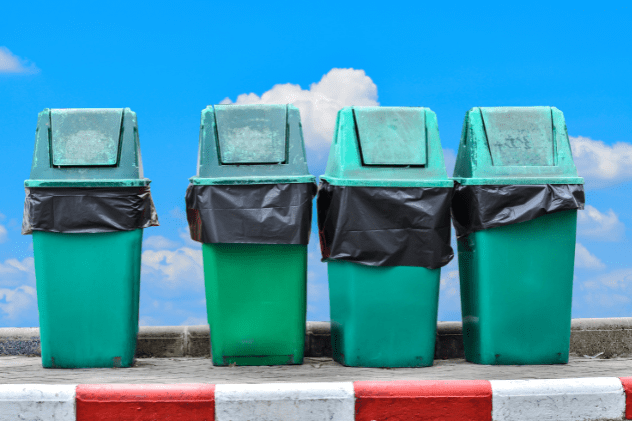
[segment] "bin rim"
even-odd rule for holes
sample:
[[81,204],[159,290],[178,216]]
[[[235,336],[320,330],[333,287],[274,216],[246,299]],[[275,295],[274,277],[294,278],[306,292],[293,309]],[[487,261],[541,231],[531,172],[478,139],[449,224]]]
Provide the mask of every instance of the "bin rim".
[[151,182],[151,180],[146,178],[141,178],[137,179],[47,179],[43,180],[35,179],[29,179],[24,182],[25,187],[30,187],[34,188],[39,187],[91,187],[143,187],[148,186]]
[[454,184],[453,180],[449,179],[428,179],[424,180],[416,179],[356,179],[338,178],[325,175],[321,175],[319,179],[325,181],[334,186],[347,186],[351,187],[355,186],[362,187],[425,187],[452,188]]
[[194,185],[241,185],[264,184],[276,184],[309,183],[316,183],[316,178],[312,175],[298,175],[296,176],[254,176],[232,177],[207,178],[195,176],[189,178],[190,183]]
[[523,177],[491,178],[478,178],[456,177],[452,177],[453,181],[462,185],[533,185],[556,184],[574,184],[583,185],[585,180],[581,177]]

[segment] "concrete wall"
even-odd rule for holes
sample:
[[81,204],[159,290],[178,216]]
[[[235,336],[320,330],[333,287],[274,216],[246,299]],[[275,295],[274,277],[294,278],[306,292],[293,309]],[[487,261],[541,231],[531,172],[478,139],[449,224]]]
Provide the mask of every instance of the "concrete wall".
[[[632,356],[632,318],[603,318],[599,319],[573,319],[571,329],[571,341],[570,350],[572,354],[599,358],[628,357]],[[140,358],[155,357],[159,358],[180,357],[205,357],[210,355],[210,347],[209,326],[195,326],[140,327],[136,356]],[[0,328],[0,355],[40,355],[39,328]],[[438,322],[437,341],[435,351],[435,359],[464,358],[461,322]],[[306,331],[305,356],[310,357],[326,357],[332,355],[330,339],[330,322],[307,322]]]

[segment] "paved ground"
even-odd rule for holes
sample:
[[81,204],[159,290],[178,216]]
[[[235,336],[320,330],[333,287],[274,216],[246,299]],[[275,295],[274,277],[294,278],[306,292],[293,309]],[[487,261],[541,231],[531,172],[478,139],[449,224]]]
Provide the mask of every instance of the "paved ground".
[[597,377],[613,376],[617,377],[632,376],[632,358],[599,359],[582,357],[572,357],[568,365],[534,366],[485,366],[468,363],[460,359],[436,360],[432,368],[374,369],[344,367],[327,358],[306,358],[303,366],[225,367],[213,367],[209,358],[156,358],[138,359],[133,368],[105,369],[43,369],[39,358],[18,356],[14,357],[0,357],[0,384],[26,384],[31,383],[50,384],[133,383],[260,383],[285,382],[320,382],[366,380],[467,379],[485,379],[489,380]]

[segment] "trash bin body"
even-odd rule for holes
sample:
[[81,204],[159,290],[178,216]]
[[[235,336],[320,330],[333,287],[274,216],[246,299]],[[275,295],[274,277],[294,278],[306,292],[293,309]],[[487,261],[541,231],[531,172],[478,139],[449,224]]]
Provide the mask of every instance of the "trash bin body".
[[305,328],[307,255],[306,246],[298,244],[203,244],[203,252],[208,318],[212,336],[212,356],[214,365],[262,365],[301,364],[303,359]]
[[[507,108],[494,109],[476,108],[468,112],[454,175],[457,184],[453,206],[458,238],[458,252],[465,354],[468,361],[481,364],[548,364],[567,363],[569,357],[571,309],[576,235],[577,209],[583,207],[583,179],[578,177],[573,163],[562,113],[553,107]],[[460,236],[458,224],[464,214],[478,214],[477,206],[495,208],[479,219],[475,218],[469,233]],[[486,189],[486,195],[477,194],[478,200],[463,199],[461,190]],[[568,187],[575,192],[556,200],[547,185],[563,190]],[[505,140],[512,148],[497,148]],[[573,203],[567,206],[556,206],[564,201]]]
[[568,362],[570,340],[571,306],[576,224],[576,210],[569,210],[543,216],[538,219],[476,232],[463,241],[458,242],[459,269],[462,281],[461,288],[466,360],[483,364],[551,364]]
[[34,252],[40,322],[40,336],[43,367],[71,368],[82,367],[128,367],[133,364],[138,328],[141,247],[143,229],[130,231],[88,234],[74,234],[34,231],[33,236]]
[[217,366],[235,365],[270,365],[303,364],[306,315],[307,245],[311,223],[311,207],[315,188],[314,177],[308,173],[304,150],[298,109],[290,105],[238,106],[220,106],[206,108],[202,113],[198,175],[192,178],[187,195],[187,212],[192,238],[202,243],[208,322],[210,326],[212,363]]
[[[325,175],[321,177],[318,205],[318,215],[323,259],[328,265],[331,329],[333,358],[342,365],[365,367],[420,367],[433,365],[437,320],[437,312],[441,267],[449,262],[453,254],[449,245],[450,223],[448,206],[452,183],[446,175],[435,113],[428,109],[391,107],[349,107],[340,111]],[[429,254],[434,256],[430,259],[419,258]],[[425,195],[434,194],[431,202]]]
[[329,261],[328,266],[332,342],[333,359],[346,366],[363,367],[419,367],[433,365],[437,320],[437,309],[441,269],[403,266],[369,266],[353,262],[339,261]]
[[133,364],[138,330],[140,274],[143,227],[157,224],[148,188],[149,180],[142,178],[135,114],[128,109],[70,109],[66,110],[45,110],[39,116],[31,178],[25,182],[27,193],[23,233],[32,233],[40,326],[42,365],[49,368],[129,367]]

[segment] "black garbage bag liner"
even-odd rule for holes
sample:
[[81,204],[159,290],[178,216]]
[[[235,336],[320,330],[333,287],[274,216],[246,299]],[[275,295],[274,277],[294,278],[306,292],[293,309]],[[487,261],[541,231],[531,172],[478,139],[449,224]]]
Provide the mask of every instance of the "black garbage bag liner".
[[568,210],[584,209],[585,197],[583,185],[575,184],[510,185],[462,185],[456,182],[451,209],[457,237],[461,237],[477,231],[528,221],[547,214]]
[[452,188],[424,187],[381,187],[337,186],[321,181],[317,201],[319,233],[323,260],[329,259],[349,261],[372,266],[411,266],[435,269],[446,265],[453,259],[454,253],[450,243],[451,230],[449,210]]
[[99,233],[134,230],[159,225],[156,211],[151,195],[149,186],[141,187],[48,187],[26,188],[22,230],[22,234],[30,234],[34,231],[41,231],[65,233]]
[[230,185],[189,185],[186,195],[187,218],[192,239],[204,243],[242,243],[265,244],[308,244],[311,229],[312,203],[317,187],[314,183],[282,183],[276,184]]

